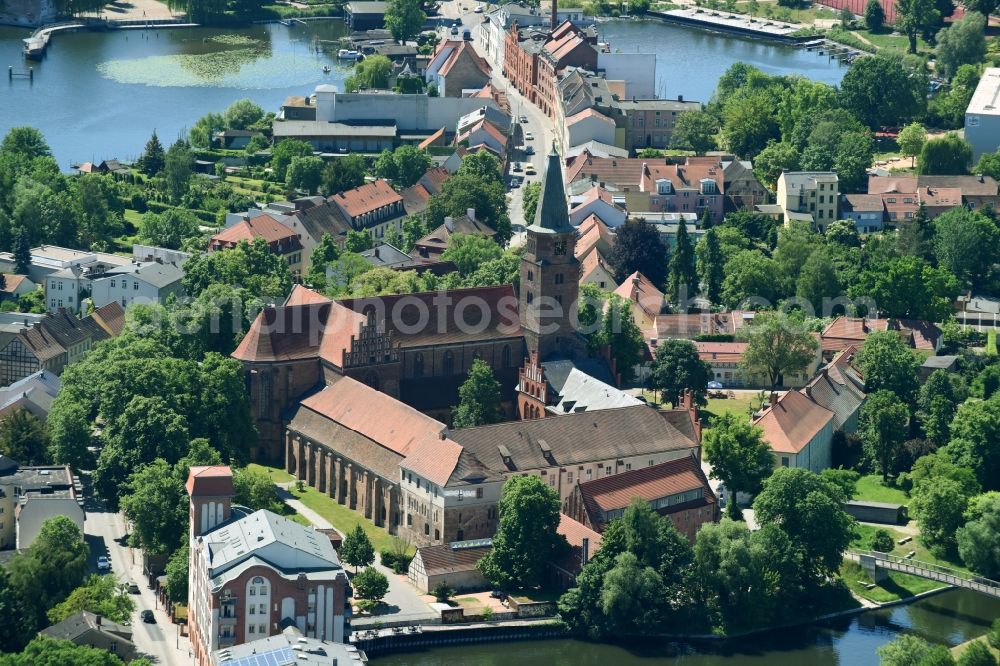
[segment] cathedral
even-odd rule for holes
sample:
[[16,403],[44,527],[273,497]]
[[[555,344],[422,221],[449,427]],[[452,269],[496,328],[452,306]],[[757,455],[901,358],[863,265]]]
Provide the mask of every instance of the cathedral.
[[586,346],[575,329],[579,266],[574,253],[576,232],[569,222],[560,158],[554,147],[550,153],[534,221],[527,229],[527,241],[520,268],[520,294],[510,285],[378,297],[332,300],[298,285],[283,305],[262,310],[232,356],[244,363],[253,417],[261,437],[253,459],[277,461],[283,459],[282,440],[289,409],[304,397],[339,377],[351,377],[433,418],[450,424],[452,408],[458,403],[458,390],[476,359],[487,361],[503,388],[504,407],[509,417],[515,416],[518,373],[525,358],[536,352],[542,361],[554,358],[570,359],[585,354]]

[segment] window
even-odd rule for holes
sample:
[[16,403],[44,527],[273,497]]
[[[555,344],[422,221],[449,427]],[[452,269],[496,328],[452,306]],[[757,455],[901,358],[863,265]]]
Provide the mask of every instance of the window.
[[457,497],[457,498],[459,502],[463,501],[464,495],[464,491],[462,490],[458,490]]
[[256,594],[256,588],[253,586],[252,585],[249,589],[249,593],[248,591],[249,596],[255,596]]
[[476,488],[476,498],[478,499],[482,499],[484,495],[484,491],[483,488]]
[[526,302],[530,305],[533,301],[533,294],[531,291],[527,291],[529,292],[526,292]]
[[527,276],[527,280],[529,281],[533,281],[534,277],[533,275],[533,271],[529,270],[528,269]]
[[248,633],[252,634],[255,633],[255,625],[251,624],[248,627]]
[[509,345],[505,345],[501,352],[501,368],[509,368],[511,365],[511,348]]
[[434,534],[434,539],[437,540],[435,541],[440,540],[440,531],[439,529],[435,529]]
[[266,625],[262,624],[261,623],[258,627],[258,633],[263,634],[267,633],[266,632]]
[[555,284],[559,285],[564,283],[564,275],[560,273],[555,275]]
[[605,473],[606,475],[610,475],[612,474],[612,470],[611,466],[606,466],[605,469]]
[[110,650],[111,653],[117,653],[117,648],[118,646],[116,641],[112,641],[111,643]]
[[631,463],[626,463],[625,465],[626,471],[630,471],[632,467]]
[[133,288],[134,290],[138,290],[139,288],[139,283],[136,281],[134,281],[133,284]]
[[454,355],[451,350],[447,350],[444,355],[443,362],[443,374],[448,375],[454,374]]
[[256,606],[252,605],[250,605],[249,608],[249,614],[252,615],[256,615]]
[[652,459],[651,458],[648,462],[648,466],[653,466],[654,464],[654,460]]
[[573,476],[574,476],[573,472],[568,472],[567,475],[567,483],[572,484],[573,482]]
[[586,473],[587,480],[591,480],[593,475],[592,473],[592,469],[588,469],[587,468]]
[[259,604],[259,613],[260,615],[264,615],[267,613],[266,604]]
[[116,286],[116,280],[112,279],[110,282],[110,286],[111,288],[115,288]]
[[429,523],[425,523],[425,530],[424,528],[425,535],[429,535],[430,533]]
[[781,459],[781,463],[782,467],[789,467],[790,463],[789,457],[787,456],[782,456]]

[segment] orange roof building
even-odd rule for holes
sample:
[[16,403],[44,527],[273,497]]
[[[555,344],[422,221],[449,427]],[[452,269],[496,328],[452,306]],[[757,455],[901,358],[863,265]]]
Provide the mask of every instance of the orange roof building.
[[763,430],[763,437],[775,454],[775,465],[783,467],[804,468],[818,473],[832,466],[832,438],[834,430],[834,413],[810,400],[806,395],[797,391],[788,391],[776,400],[754,421],[754,425]]

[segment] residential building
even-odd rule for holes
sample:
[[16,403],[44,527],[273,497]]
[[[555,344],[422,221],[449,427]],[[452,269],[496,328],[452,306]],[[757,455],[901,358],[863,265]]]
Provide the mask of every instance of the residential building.
[[390,244],[386,243],[382,243],[372,248],[359,253],[361,257],[374,267],[379,268],[404,268],[413,266],[415,263],[413,259],[401,250]]
[[389,2],[365,0],[353,0],[344,6],[345,20],[350,31],[355,32],[363,32],[368,30],[379,29],[385,26],[385,14],[389,6]]
[[858,370],[852,365],[857,349],[852,346],[838,353],[829,364],[820,369],[817,375],[800,391],[811,401],[833,413],[833,422],[834,430],[852,434],[857,431],[860,411],[866,399],[864,382]]
[[444,166],[433,167],[426,172],[417,183],[410,187],[403,189],[400,193],[403,198],[403,204],[406,215],[414,215],[426,210],[431,196],[440,192],[443,184],[451,174]]
[[28,549],[37,537],[45,521],[56,516],[64,516],[78,526],[82,535],[84,527],[84,517],[82,489],[75,480],[69,466],[21,466],[9,457],[0,455],[0,549]]
[[503,68],[505,60],[505,53],[506,37],[512,24],[516,22],[522,28],[539,25],[547,25],[550,21],[549,17],[533,7],[525,7],[511,1],[486,14],[483,22],[479,27],[480,43],[486,56],[495,67]]
[[775,454],[775,467],[803,468],[818,473],[832,466],[832,438],[834,430],[834,413],[817,404],[798,391],[788,391],[776,399],[772,397],[771,405],[752,423],[763,430],[763,438]]
[[557,533],[565,537],[570,547],[569,551],[560,559],[549,564],[554,584],[564,591],[575,586],[576,577],[582,569],[599,549],[602,542],[602,534],[586,526],[561,512]]
[[251,243],[257,238],[262,238],[267,244],[270,252],[286,259],[293,276],[300,276],[303,272],[303,258],[309,254],[303,247],[300,235],[271,216],[264,214],[248,218],[212,236],[208,248],[211,253],[235,248],[241,242]]
[[955,176],[869,175],[868,194],[881,196],[889,224],[899,224],[913,218],[922,203],[925,207],[926,214],[932,219],[944,212],[962,206],[975,210],[981,210],[986,207],[997,209],[1000,204],[997,181],[991,177],[982,175]]
[[[130,260],[126,257],[102,252],[94,252],[78,250],[49,245],[44,245],[31,249],[31,262],[28,268],[27,277],[37,285],[42,285],[46,291],[46,305],[51,312],[62,306],[73,311],[79,311],[81,304],[80,299],[89,291],[92,277],[114,267],[128,264]],[[0,268],[5,272],[12,272],[16,263],[11,253],[0,253]]]
[[496,231],[481,221],[476,219],[475,209],[468,209],[467,214],[456,218],[446,216],[442,225],[415,242],[410,254],[413,259],[421,261],[439,261],[449,245],[450,240],[454,234],[473,235],[492,238],[496,235]]
[[246,149],[252,138],[265,136],[259,131],[251,130],[236,130],[231,129],[214,132],[212,137],[214,146],[219,148],[233,150],[242,150]]
[[882,231],[885,214],[885,206],[881,196],[868,194],[843,194],[840,199],[840,218],[852,221],[859,234],[866,234]]
[[116,337],[122,333],[126,325],[125,318],[125,311],[118,301],[112,301],[105,305],[94,309],[89,316],[110,337]]
[[95,307],[102,307],[112,302],[119,302],[123,309],[135,302],[142,303],[163,303],[171,295],[180,296],[184,293],[181,283],[184,273],[177,265],[152,262],[139,262],[109,270],[93,280],[91,298]]
[[478,539],[425,546],[417,549],[408,569],[408,580],[421,594],[428,594],[440,585],[445,585],[457,591],[479,591],[488,588],[489,584],[477,567],[477,562],[492,550],[492,543],[490,539]]
[[171,264],[180,267],[191,257],[190,253],[172,249],[160,247],[139,244],[135,243],[132,248],[132,255],[133,261],[142,263],[154,261],[165,264]]
[[622,84],[622,90],[620,97],[624,99],[637,98],[641,100],[654,100],[657,96],[657,80],[656,53],[633,53],[613,52],[601,49],[598,54],[596,73],[611,81]]
[[456,145],[461,144],[467,147],[471,153],[479,149],[486,148],[499,158],[502,162],[506,160],[508,142],[507,137],[493,125],[485,120],[481,120],[457,135],[455,139]]
[[266,510],[250,513],[231,504],[235,493],[230,467],[223,466],[197,466],[191,468],[186,486],[190,499],[190,546],[188,622],[195,663],[201,666],[212,665],[212,654],[221,649],[280,634],[285,626],[295,626],[305,637],[342,643],[347,639],[347,576],[328,537],[315,530]]
[[[709,364],[714,379],[727,388],[762,388],[770,386],[770,378],[762,374],[748,374],[743,367],[743,360],[748,347],[747,342],[710,342],[694,341],[701,360]],[[780,376],[778,386],[800,387],[805,385],[815,373],[821,362],[820,348],[818,344],[816,352],[807,366],[801,372]]]
[[[596,250],[606,257],[610,254],[615,240],[614,234],[609,227],[597,214],[592,213],[576,224],[579,236],[575,249],[576,257],[582,261],[591,251]],[[571,220],[573,211],[570,210]]]
[[639,151],[645,148],[653,148],[664,149],[669,148],[674,125],[682,113],[701,110],[701,102],[685,101],[681,95],[676,100],[651,98],[645,99],[633,97],[616,100],[613,104],[614,109],[624,117],[625,137],[624,147],[631,151]]
[[825,232],[827,226],[838,219],[839,181],[836,172],[820,172],[790,171],[784,170],[777,181],[776,204],[782,209],[785,225],[789,224],[793,221],[806,221],[821,232]]
[[[751,162],[739,160],[732,156],[723,156],[721,160],[723,171],[724,194],[726,212],[741,210],[753,211],[757,205],[770,201],[771,195],[755,176]],[[700,160],[714,160],[714,157],[688,158],[689,163]]]
[[601,533],[609,522],[621,517],[635,497],[645,501],[656,513],[669,519],[675,528],[693,544],[700,526],[720,520],[719,503],[697,458],[689,455],[663,463],[641,467],[615,475],[579,483],[564,502],[563,513],[589,528]]
[[305,96],[290,96],[286,98],[277,115],[278,120],[295,120],[316,121],[316,110],[315,97],[310,95]]
[[4,347],[22,331],[43,320],[47,314],[9,312],[0,312],[0,350]]
[[752,322],[754,315],[752,311],[737,311],[713,313],[707,312],[680,314],[669,314],[659,315],[655,320],[653,330],[657,339],[662,340],[674,338],[693,340],[704,335],[721,336],[719,335],[733,336],[739,328]]
[[479,56],[469,41],[447,39],[438,44],[427,66],[424,77],[428,85],[433,84],[437,87],[438,94],[445,97],[462,97],[464,91],[482,89],[490,80],[491,69],[489,64]]
[[707,211],[713,223],[717,224],[722,222],[725,213],[724,180],[723,168],[720,162],[708,162],[700,160],[687,160],[684,164],[643,162],[639,185],[642,192],[647,192],[649,205],[641,210],[657,212],[693,213],[700,220]]
[[637,271],[624,279],[613,292],[618,297],[629,303],[635,324],[642,330],[647,330],[653,327],[655,318],[661,314],[666,307],[665,295],[644,275]]
[[3,285],[0,289],[0,298],[16,300],[35,291],[38,286],[26,276],[12,273],[3,273]]
[[927,380],[933,373],[939,370],[950,373],[957,371],[959,357],[955,355],[942,355],[940,356],[929,356],[924,360],[919,369],[919,375],[922,382]]
[[343,216],[355,230],[365,231],[375,239],[381,239],[390,225],[402,232],[402,219],[406,214],[403,204],[403,197],[393,189],[391,185],[382,178],[334,195],[329,200],[339,208]]
[[616,387],[620,382],[604,359],[551,360],[540,364],[537,354],[530,354],[519,371],[518,388],[518,417],[523,420],[639,405],[644,403]]
[[570,196],[569,201],[570,208],[569,215],[571,224],[579,229],[582,238],[584,231],[582,225],[590,216],[595,216],[606,229],[613,229],[625,224],[629,213],[620,205],[616,203],[611,193],[599,186],[595,186],[590,188],[582,194]]
[[971,98],[965,114],[964,138],[972,147],[972,163],[975,164],[983,154],[997,151],[1000,147],[1000,105],[997,100],[1000,95],[1000,68],[987,67],[983,72],[976,89]]
[[282,629],[280,633],[218,650],[212,654],[211,666],[362,666],[368,663],[367,654],[353,645],[307,637],[295,626],[289,626]]
[[79,646],[98,648],[111,653],[127,664],[139,655],[132,639],[133,633],[130,627],[118,624],[96,614],[84,610],[73,614],[63,620],[40,631],[38,635],[57,640],[68,640]]
[[46,370],[58,375],[68,364],[78,361],[97,342],[111,336],[91,317],[80,319],[63,308],[54,313],[49,313],[28,328],[23,328],[0,349],[0,386],[7,386],[40,370]]
[[58,377],[52,373],[44,370],[40,370],[28,376],[0,389],[0,417],[20,409],[24,409],[43,422],[47,419],[52,403],[60,388],[61,384]]
[[923,320],[863,318],[841,316],[835,318],[820,334],[821,345],[823,353],[828,356],[852,346],[861,347],[869,334],[874,331],[895,331],[911,348],[936,353],[941,347],[941,330],[934,324]]
[[564,119],[563,145],[571,147],[592,141],[608,144],[614,144],[616,139],[616,128],[615,121],[594,108],[590,107]]
[[580,266],[579,284],[593,284],[602,290],[611,290],[616,284],[613,270],[604,253],[597,248],[583,255],[579,260]]

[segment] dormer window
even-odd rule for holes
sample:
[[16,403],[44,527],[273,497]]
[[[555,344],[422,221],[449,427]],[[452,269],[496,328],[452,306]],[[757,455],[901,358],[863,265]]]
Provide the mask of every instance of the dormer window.
[[717,184],[715,180],[709,179],[702,179],[700,182],[701,190],[701,194],[713,194],[717,193]]
[[672,184],[670,180],[664,179],[658,179],[656,182],[657,193],[661,195],[668,195],[672,194]]

